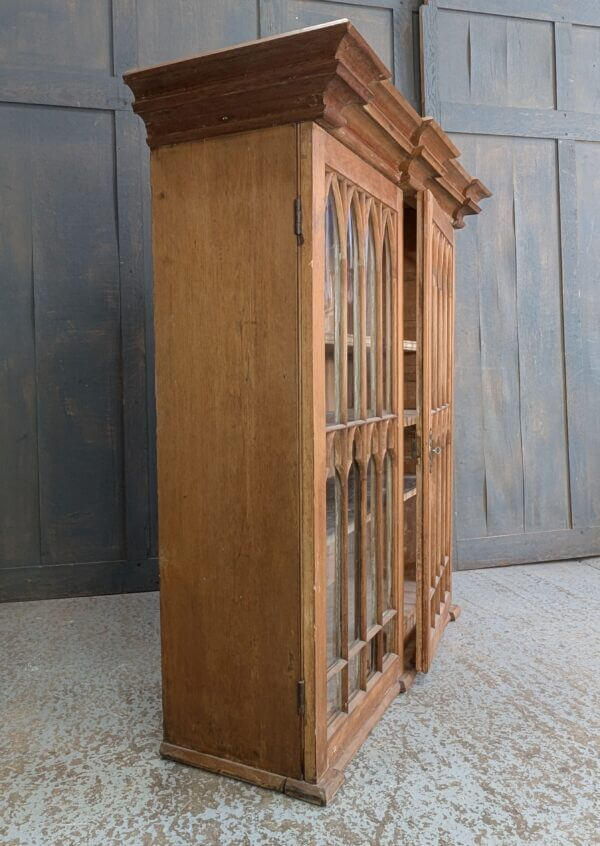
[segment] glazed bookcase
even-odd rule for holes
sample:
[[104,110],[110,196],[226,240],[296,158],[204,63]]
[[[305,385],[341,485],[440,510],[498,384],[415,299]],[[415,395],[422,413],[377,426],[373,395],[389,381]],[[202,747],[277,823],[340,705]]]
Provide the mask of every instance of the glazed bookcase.
[[447,622],[458,614],[451,600],[452,495],[452,404],[454,232],[489,192],[457,163],[458,151],[432,119],[421,118],[392,86],[388,70],[347,20],[126,74],[151,146],[164,736],[162,755],[322,804],[329,800],[343,780],[343,768],[394,697],[408,688],[416,672],[428,670]]

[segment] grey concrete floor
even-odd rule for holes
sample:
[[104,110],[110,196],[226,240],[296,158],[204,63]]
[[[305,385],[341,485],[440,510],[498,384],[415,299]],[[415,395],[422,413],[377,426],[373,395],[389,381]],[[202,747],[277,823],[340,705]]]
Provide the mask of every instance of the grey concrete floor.
[[0,843],[4,846],[202,844],[365,846],[369,844],[573,844],[583,846],[600,843],[600,559],[455,574],[455,595],[464,613],[448,630],[432,671],[394,702],[348,768],[346,782],[330,807],[324,809],[161,759],[158,754],[161,730],[158,608],[156,593],[0,605],[1,670]]

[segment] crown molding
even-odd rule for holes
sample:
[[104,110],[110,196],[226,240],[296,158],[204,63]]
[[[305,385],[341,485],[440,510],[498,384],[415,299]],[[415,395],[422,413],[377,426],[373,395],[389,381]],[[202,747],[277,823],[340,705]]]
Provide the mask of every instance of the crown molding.
[[208,53],[126,73],[123,78],[134,94],[133,110],[145,121],[148,145],[153,149],[166,145],[282,124],[313,120],[406,190],[430,189],[458,229],[463,225],[463,216],[480,212],[479,202],[491,194],[479,180],[474,178],[458,163],[459,151],[433,118],[422,118],[391,83],[391,73],[347,19]]

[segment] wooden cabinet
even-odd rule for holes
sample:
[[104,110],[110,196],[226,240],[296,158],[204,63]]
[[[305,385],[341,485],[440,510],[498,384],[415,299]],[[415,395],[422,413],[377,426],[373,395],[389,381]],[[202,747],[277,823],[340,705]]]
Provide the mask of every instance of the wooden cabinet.
[[451,612],[452,369],[454,230],[488,192],[459,165],[457,149],[432,120],[421,118],[392,86],[389,72],[348,21],[339,22],[126,74],[150,143],[152,177],[162,652],[165,756],[323,803],[337,790],[345,765],[392,699],[408,686],[417,670],[427,670]]

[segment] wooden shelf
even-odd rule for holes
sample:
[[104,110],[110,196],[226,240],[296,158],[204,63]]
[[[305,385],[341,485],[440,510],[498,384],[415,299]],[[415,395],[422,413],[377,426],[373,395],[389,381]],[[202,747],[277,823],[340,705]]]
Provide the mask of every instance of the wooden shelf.
[[416,495],[417,491],[416,476],[412,475],[404,475],[404,493],[403,497],[404,501],[405,501]]
[[417,348],[417,342],[410,340],[403,340],[403,350],[406,352],[416,352]]
[[417,421],[417,413],[416,409],[404,409],[403,415],[404,427],[413,426],[411,425],[416,425]]
[[407,580],[404,583],[404,601],[403,628],[405,639],[412,631],[416,624],[416,582]]

